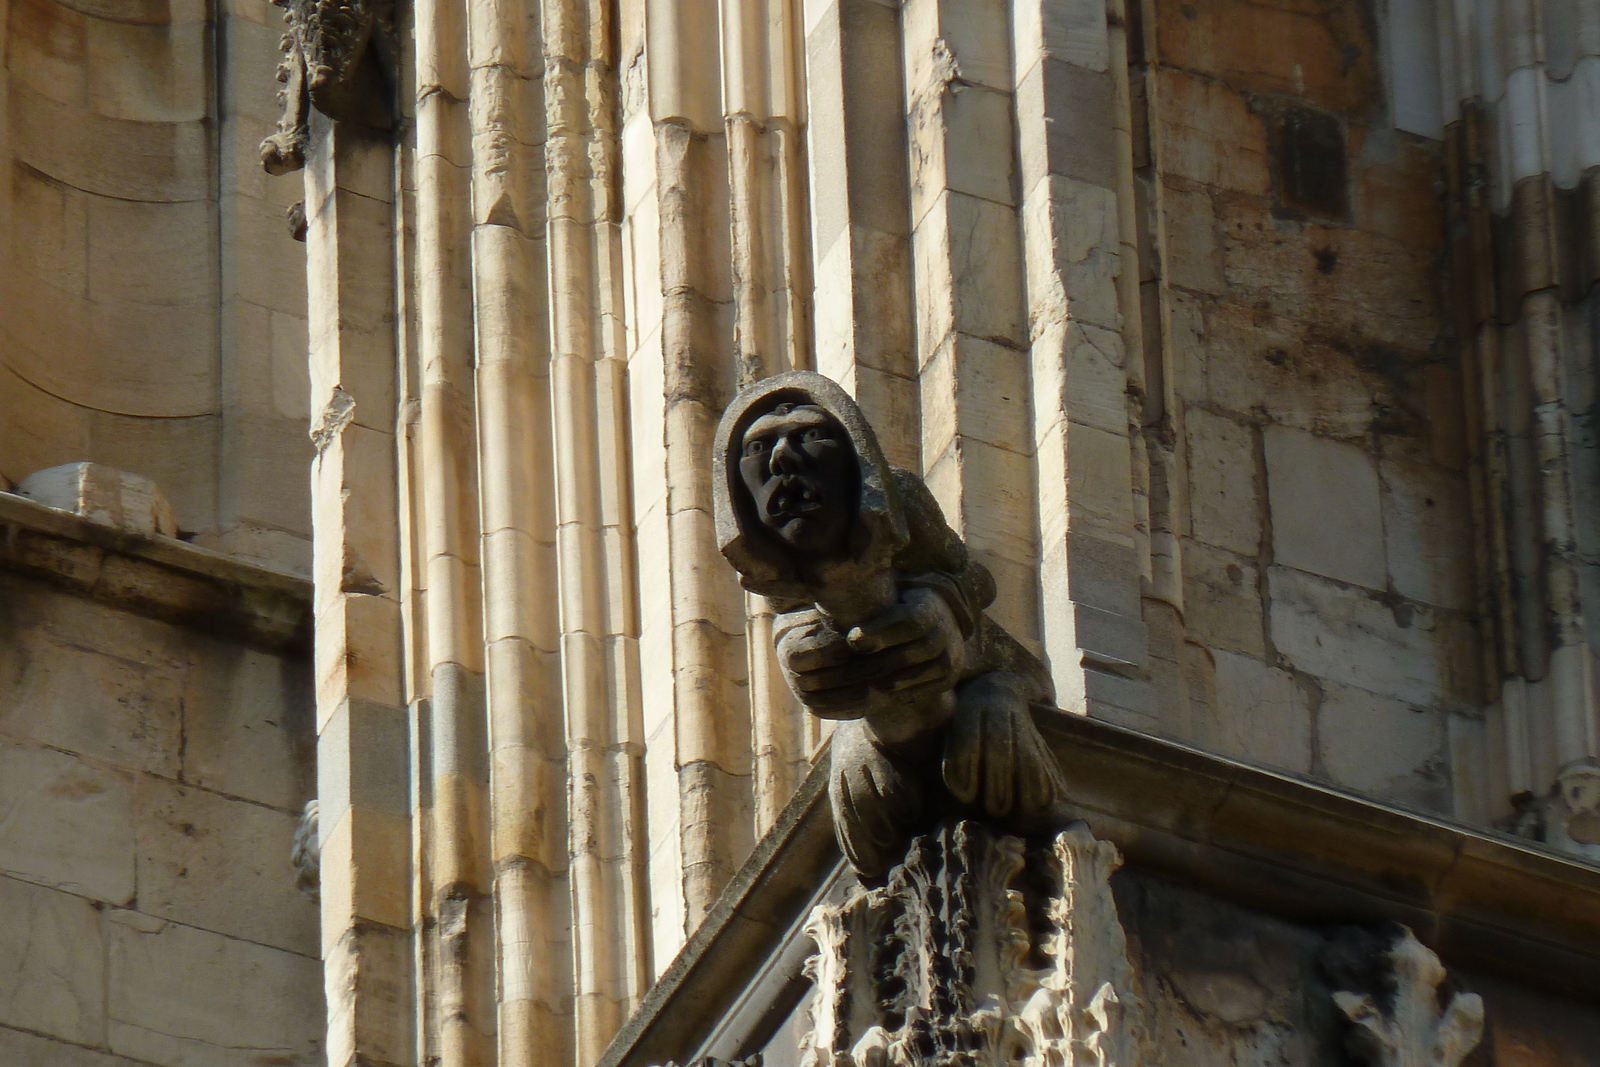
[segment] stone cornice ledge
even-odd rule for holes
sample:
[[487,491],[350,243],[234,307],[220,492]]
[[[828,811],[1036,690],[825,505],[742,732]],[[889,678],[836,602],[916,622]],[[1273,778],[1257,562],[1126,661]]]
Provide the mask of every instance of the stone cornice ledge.
[[166,537],[141,535],[101,525],[13,494],[0,492],[0,568],[42,579],[67,590],[123,610],[197,628],[270,649],[309,650],[311,629],[311,583],[305,579]]
[[[1486,970],[1564,993],[1600,995],[1600,868],[1551,853],[1518,838],[1485,832],[1054,709],[1036,708],[1035,717],[1066,771],[1074,814],[1123,851],[1129,869],[1181,883],[1287,919],[1326,924],[1402,921],[1451,965]],[[824,760],[723,892],[711,911],[607,1049],[598,1067],[639,1067],[689,1057],[793,933],[818,889],[839,865],[827,804]]]

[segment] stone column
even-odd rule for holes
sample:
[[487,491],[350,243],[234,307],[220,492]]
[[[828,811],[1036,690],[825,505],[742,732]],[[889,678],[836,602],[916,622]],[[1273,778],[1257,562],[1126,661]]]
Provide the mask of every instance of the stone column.
[[397,488],[393,152],[388,135],[315,117],[305,171],[312,414],[316,690],[323,953],[328,1011],[327,1061],[336,1067],[375,1062],[401,1065],[417,1062],[414,1049],[409,728],[402,682],[400,571]]

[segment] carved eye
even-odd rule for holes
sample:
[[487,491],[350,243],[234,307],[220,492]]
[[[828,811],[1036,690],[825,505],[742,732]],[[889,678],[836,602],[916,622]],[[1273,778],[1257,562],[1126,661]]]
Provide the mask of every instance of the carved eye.
[[812,444],[827,440],[827,435],[819,428],[814,427],[806,430],[803,439],[804,443],[808,444]]
[[755,439],[746,443],[744,453],[747,456],[754,456],[759,455],[766,451],[766,441],[759,439]]

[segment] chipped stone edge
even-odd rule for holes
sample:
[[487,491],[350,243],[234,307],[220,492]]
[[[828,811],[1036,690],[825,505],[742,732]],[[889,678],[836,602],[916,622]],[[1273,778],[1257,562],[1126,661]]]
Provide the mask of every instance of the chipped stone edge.
[[0,569],[44,580],[59,588],[132,613],[205,630],[273,650],[310,651],[313,588],[309,580],[167,537],[142,535],[104,526],[8,492],[0,492]]
[[[1454,966],[1473,967],[1567,994],[1600,995],[1600,868],[1505,834],[1471,828],[1057,709],[1035,706],[1035,718],[1068,778],[1069,819],[1083,819],[1096,837],[1116,845],[1131,871],[1166,879],[1293,921],[1353,923],[1401,922]],[[825,757],[818,767],[605,1052],[597,1067],[642,1067],[684,1057],[695,1051],[794,927],[839,862],[825,797]]]

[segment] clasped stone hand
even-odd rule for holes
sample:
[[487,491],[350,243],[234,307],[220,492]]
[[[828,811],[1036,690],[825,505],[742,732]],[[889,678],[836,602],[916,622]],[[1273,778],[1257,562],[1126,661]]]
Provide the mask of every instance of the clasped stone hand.
[[881,740],[890,743],[907,739],[896,735],[906,730],[916,733],[935,727],[948,718],[954,704],[936,698],[954,688],[966,664],[963,634],[952,611],[939,592],[912,586],[901,591],[897,604],[844,633],[819,613],[811,613],[781,635],[777,648],[780,665],[799,700],[815,715],[836,719],[865,718]]

